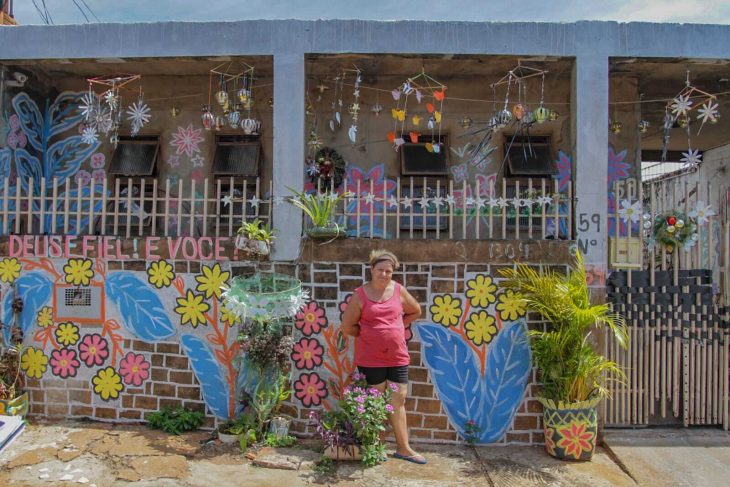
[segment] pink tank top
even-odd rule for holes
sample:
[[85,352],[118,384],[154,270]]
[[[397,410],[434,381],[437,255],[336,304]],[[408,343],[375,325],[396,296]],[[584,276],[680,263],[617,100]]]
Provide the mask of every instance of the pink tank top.
[[358,287],[355,291],[358,295],[362,304],[361,314],[359,323],[360,329],[355,352],[355,364],[364,367],[395,367],[409,365],[410,361],[405,336],[405,330],[403,322],[403,308],[400,297],[400,287],[399,283],[394,283],[393,296],[384,302],[375,302],[369,299],[362,287]]

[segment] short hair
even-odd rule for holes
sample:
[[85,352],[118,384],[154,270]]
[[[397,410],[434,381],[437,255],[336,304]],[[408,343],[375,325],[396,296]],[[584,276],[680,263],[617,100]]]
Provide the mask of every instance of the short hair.
[[400,265],[398,258],[390,251],[380,249],[382,250],[374,250],[370,253],[369,258],[369,265],[372,267],[378,263],[382,261],[388,261],[392,263],[394,270],[398,269]]

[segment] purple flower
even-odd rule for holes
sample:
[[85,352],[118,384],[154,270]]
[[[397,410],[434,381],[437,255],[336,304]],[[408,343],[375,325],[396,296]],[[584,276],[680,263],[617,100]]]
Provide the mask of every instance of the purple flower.
[[365,402],[365,397],[363,396],[357,396],[355,400],[359,403],[362,404]]
[[396,391],[398,391],[399,387],[398,385],[394,383],[390,383],[389,386],[390,389],[395,392]]
[[387,404],[386,406],[386,410],[390,413],[392,413],[394,411],[394,407],[390,404]]
[[361,414],[365,412],[365,410],[363,406],[358,406],[357,411]]
[[376,388],[372,388],[372,387],[368,389],[368,393],[375,396],[379,396],[380,394],[380,390],[379,392]]

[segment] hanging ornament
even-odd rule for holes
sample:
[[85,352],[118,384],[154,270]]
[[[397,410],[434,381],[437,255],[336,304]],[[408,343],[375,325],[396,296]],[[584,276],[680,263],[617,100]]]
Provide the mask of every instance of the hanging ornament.
[[[119,139],[118,132],[122,124],[125,112],[122,97],[120,92],[121,88],[135,81],[140,83],[138,100],[126,109],[126,120],[131,126],[130,132],[134,136],[150,119],[151,110],[143,101],[140,75],[124,74],[95,77],[87,79],[89,86],[88,91],[83,97],[79,108],[88,127],[94,129],[97,134],[102,133],[109,136],[108,141],[116,147]],[[104,87],[100,98],[93,91],[96,85]]]
[[216,94],[215,96],[218,103],[221,107],[227,107],[229,99],[228,94],[227,92],[223,90],[219,90]]
[[687,115],[686,114],[682,114],[677,117],[676,121],[677,125],[681,128],[685,128],[687,127],[689,123],[689,119]]
[[180,112],[180,109],[174,106],[172,106],[169,111],[171,118],[177,118]]
[[539,124],[541,124],[548,120],[550,114],[550,110],[542,106],[540,106],[534,110],[533,114],[535,121]]
[[614,121],[610,123],[610,129],[612,133],[617,134],[621,133],[622,129],[622,122],[618,121]]
[[380,104],[376,102],[377,103],[373,105],[371,109],[371,111],[377,118],[381,113],[383,108]]
[[150,112],[151,112],[150,108],[144,102],[141,92],[137,101],[137,102],[129,106],[126,112],[128,118],[127,119],[131,124],[131,135],[134,137],[145,124],[149,123],[151,116]]
[[471,118],[467,116],[466,116],[461,119],[460,124],[462,128],[467,129],[471,127],[473,122]]
[[683,228],[685,224],[683,220],[681,219],[677,219],[675,223],[674,222],[675,227],[679,229]]
[[235,107],[234,110],[229,112],[227,116],[229,126],[234,129],[238,127],[240,120],[240,113],[237,108],[240,107],[242,108],[240,104]]
[[676,224],[677,218],[674,216],[669,216],[668,218],[667,216],[667,221],[668,225],[672,226]]
[[516,120],[522,120],[525,114],[525,107],[521,104],[518,103],[513,106],[512,110],[512,114]]
[[261,122],[254,118],[247,118],[242,121],[240,125],[243,130],[244,134],[249,135],[258,135],[261,124]]
[[559,116],[560,116],[558,112],[554,110],[550,110],[549,120],[551,121],[555,121],[558,120]]
[[651,123],[645,120],[641,120],[638,124],[638,128],[640,133],[647,133]]
[[220,116],[216,116],[215,119],[215,130],[217,131],[221,131],[225,126],[226,120],[224,117]]
[[212,112],[210,105],[203,105],[202,110],[201,122],[205,130],[211,130],[215,125],[215,117]]

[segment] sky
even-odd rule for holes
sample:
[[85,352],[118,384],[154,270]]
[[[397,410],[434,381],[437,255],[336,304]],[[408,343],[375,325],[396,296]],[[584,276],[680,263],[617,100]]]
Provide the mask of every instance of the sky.
[[657,22],[730,24],[730,0],[533,0],[347,0],[14,0],[14,15],[19,24],[24,25],[45,23],[34,4],[43,9],[44,4],[54,24],[74,24],[87,23],[81,8],[91,22],[114,22],[203,21],[227,21],[257,19],[300,19],[305,20],[328,19],[413,20],[574,22],[580,20],[612,20],[621,22],[638,21]]

